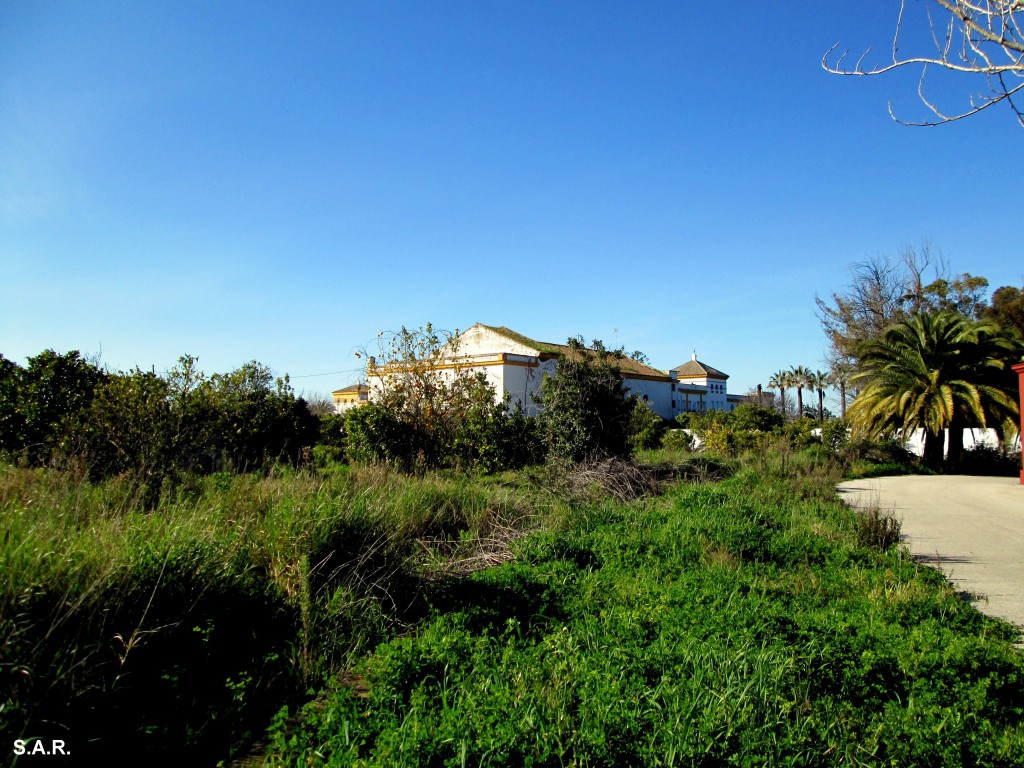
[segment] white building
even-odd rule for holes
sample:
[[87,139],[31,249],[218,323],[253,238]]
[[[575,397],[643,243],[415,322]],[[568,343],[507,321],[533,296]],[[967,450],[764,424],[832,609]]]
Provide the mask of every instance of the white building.
[[344,413],[351,409],[369,403],[369,398],[370,388],[365,384],[360,383],[343,388],[332,392],[332,397],[334,408],[337,413]]
[[[505,327],[489,326],[477,323],[459,335],[455,341],[452,355],[436,365],[439,369],[484,372],[499,398],[508,397],[511,408],[521,405],[525,413],[535,415],[540,409],[533,397],[539,393],[544,374],[555,376],[559,358],[576,354],[568,345],[536,341]],[[732,410],[743,398],[727,394],[728,375],[698,360],[695,353],[690,361],[671,370],[660,370],[630,358],[622,358],[617,362],[629,391],[647,401],[655,412],[668,420],[685,411]],[[381,392],[382,378],[388,376],[388,367],[371,367],[369,371],[370,401],[375,400],[374,392]]]

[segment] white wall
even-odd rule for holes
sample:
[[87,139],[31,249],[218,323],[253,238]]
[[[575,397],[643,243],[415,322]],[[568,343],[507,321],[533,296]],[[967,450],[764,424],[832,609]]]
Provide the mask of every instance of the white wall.
[[[983,444],[994,447],[999,445],[995,429],[965,429],[963,446],[967,449]],[[924,444],[924,429],[918,429],[910,435],[905,444],[907,449],[919,456],[923,456]],[[1020,436],[1018,435],[1010,446],[1010,450],[1020,450]],[[948,450],[949,440],[948,429],[945,436],[944,452]]]
[[507,364],[503,366],[504,387],[498,394],[507,393],[509,397],[509,408],[514,409],[521,403],[524,412],[528,415],[537,415],[541,410],[533,398],[540,393],[543,376],[545,372],[552,377],[556,370],[556,360],[537,361],[537,359],[509,355],[510,362],[521,362],[534,361],[535,365]]
[[469,355],[491,354],[504,352],[519,355],[529,356],[536,355],[538,351],[496,333],[477,324],[463,332],[458,338],[458,356]]
[[642,379],[634,379],[626,377],[624,382],[629,394],[634,394],[642,399],[646,396],[648,403],[655,412],[663,418],[673,419],[676,411],[672,407],[673,394],[670,381],[654,381]]
[[361,395],[359,401],[335,402],[334,405],[334,409],[336,413],[342,414],[353,408],[358,407],[367,403],[367,399],[366,395]]

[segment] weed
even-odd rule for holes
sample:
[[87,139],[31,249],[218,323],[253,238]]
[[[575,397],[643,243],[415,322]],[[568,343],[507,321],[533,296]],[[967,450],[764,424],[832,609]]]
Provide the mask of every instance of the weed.
[[857,527],[858,541],[862,546],[876,548],[883,551],[899,543],[901,535],[901,522],[888,513],[883,511],[876,505],[868,509],[857,512]]

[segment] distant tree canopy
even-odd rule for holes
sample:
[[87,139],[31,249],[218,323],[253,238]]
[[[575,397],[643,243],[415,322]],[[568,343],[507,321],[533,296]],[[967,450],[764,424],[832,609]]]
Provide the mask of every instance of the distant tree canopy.
[[1008,286],[997,288],[992,295],[990,304],[983,312],[984,317],[994,321],[1006,330],[1014,332],[1024,340],[1024,289]]
[[108,372],[85,360],[77,351],[61,354],[48,350],[30,359],[24,368],[0,356],[0,448],[8,458],[32,466],[56,465],[75,466],[95,479],[128,473],[158,491],[161,483],[187,472],[207,472],[221,469],[252,470],[274,461],[296,462],[317,439],[318,422],[301,398],[296,398],[286,378],[275,378],[267,367],[253,361],[232,372],[205,377],[196,367],[196,358],[185,356],[166,376],[140,370]]
[[[1016,287],[1004,286],[996,289],[988,300],[989,280],[967,273],[951,275],[943,259],[926,246],[919,249],[905,249],[899,257],[878,257],[851,267],[851,282],[844,290],[833,293],[829,300],[817,298],[818,315],[829,344],[828,358],[830,379],[840,390],[844,414],[848,396],[855,396],[866,380],[856,375],[864,370],[863,358],[865,345],[881,340],[889,328],[908,321],[913,315],[933,315],[950,312],[973,321],[983,319],[993,320],[1004,332],[1024,339],[1024,292]],[[1015,352],[1007,351],[1005,362],[1016,362]]]
[[972,319],[979,319],[987,310],[986,294],[989,284],[987,279],[966,273],[950,276],[943,260],[926,245],[919,249],[907,248],[897,257],[880,257],[856,264],[851,269],[851,282],[844,290],[831,294],[830,300],[816,298],[819,319],[830,345],[829,362],[834,372],[855,373],[862,343],[881,338],[887,328],[916,314],[953,311]]
[[1008,376],[1009,361],[1022,353],[1021,339],[990,320],[974,320],[952,309],[916,314],[889,327],[879,339],[866,341],[861,349],[860,370],[854,378],[864,385],[848,413],[855,431],[872,437],[893,435],[921,428],[925,433],[924,461],[935,468],[943,462],[945,430],[949,430],[948,468],[957,469],[963,454],[963,429],[977,427],[994,427],[1002,431],[1016,431],[1018,414],[1015,377]]

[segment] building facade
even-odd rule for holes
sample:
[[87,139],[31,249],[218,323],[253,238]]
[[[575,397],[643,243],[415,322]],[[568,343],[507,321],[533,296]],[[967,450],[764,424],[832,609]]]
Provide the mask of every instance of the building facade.
[[[438,359],[431,367],[454,377],[455,372],[484,373],[499,398],[507,398],[510,408],[521,407],[527,415],[536,415],[542,408],[536,403],[544,376],[556,376],[558,360],[578,353],[567,345],[536,341],[503,326],[489,326],[477,323],[455,338],[451,346],[451,353]],[[669,420],[681,413],[711,410],[731,411],[744,399],[727,393],[727,374],[698,360],[695,352],[690,361],[671,370],[660,370],[628,357],[617,361],[628,390],[648,403],[655,412]],[[387,377],[395,374],[395,369],[371,364],[368,373],[368,401],[374,401],[386,385]]]
[[334,408],[337,413],[344,413],[351,409],[369,403],[370,389],[368,385],[360,383],[343,388],[332,392],[332,397]]

